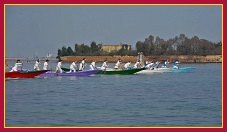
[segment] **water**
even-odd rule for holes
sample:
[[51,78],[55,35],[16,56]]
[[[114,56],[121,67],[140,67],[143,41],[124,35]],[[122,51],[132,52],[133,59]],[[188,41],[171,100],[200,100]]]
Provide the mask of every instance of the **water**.
[[[195,72],[185,73],[167,73],[148,75],[96,75],[88,77],[55,77],[24,79],[18,79],[6,80],[6,117],[6,126],[82,126],[103,126],[107,127],[118,126],[125,126],[123,127],[133,126],[152,127],[159,126],[163,127],[174,126],[222,126],[222,63],[214,64],[182,64],[181,67],[196,67]],[[28,64],[28,68],[34,66]]]

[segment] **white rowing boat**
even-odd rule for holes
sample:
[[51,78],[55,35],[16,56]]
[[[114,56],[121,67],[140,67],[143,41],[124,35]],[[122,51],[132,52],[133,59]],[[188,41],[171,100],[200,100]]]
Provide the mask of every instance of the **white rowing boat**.
[[167,72],[170,73],[174,73],[172,72],[176,73],[187,72],[191,72],[195,69],[197,68],[194,67],[184,67],[180,68],[177,68],[179,69],[173,68],[159,68],[149,69],[143,70],[139,72],[135,73],[138,74],[146,74],[161,73]]
[[171,68],[156,68],[152,69],[148,69],[137,72],[137,74],[148,74],[159,73],[168,72],[166,71],[171,70]]

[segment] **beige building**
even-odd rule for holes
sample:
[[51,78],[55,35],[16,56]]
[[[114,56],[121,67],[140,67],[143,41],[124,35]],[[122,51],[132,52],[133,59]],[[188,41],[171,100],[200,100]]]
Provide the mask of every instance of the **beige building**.
[[123,44],[118,45],[120,44],[116,45],[102,45],[101,48],[104,52],[111,53],[112,52],[116,52],[122,49],[122,48],[126,50],[131,50],[131,45]]

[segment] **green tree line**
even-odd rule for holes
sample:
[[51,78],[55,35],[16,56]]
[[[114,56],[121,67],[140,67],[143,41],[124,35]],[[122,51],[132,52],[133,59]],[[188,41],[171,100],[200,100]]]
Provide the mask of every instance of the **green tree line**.
[[109,53],[102,51],[102,44],[98,44],[94,41],[91,42],[90,46],[85,44],[77,44],[77,42],[74,46],[74,50],[70,47],[65,48],[67,47],[64,46],[60,49],[58,49],[58,58],[61,56],[69,56],[90,55],[94,55],[98,56],[105,55],[137,55],[138,52],[143,52],[145,56],[156,55],[156,56],[161,55],[221,55],[222,53],[222,42],[219,42],[215,43],[204,39],[200,39],[196,36],[195,36],[191,38],[186,37],[184,34],[180,34],[180,35],[170,39],[166,40],[163,39],[157,36],[155,39],[155,37],[151,35],[148,37],[143,41],[137,41],[136,44],[135,50],[130,49],[129,51],[122,47],[123,48],[118,51],[113,52]]

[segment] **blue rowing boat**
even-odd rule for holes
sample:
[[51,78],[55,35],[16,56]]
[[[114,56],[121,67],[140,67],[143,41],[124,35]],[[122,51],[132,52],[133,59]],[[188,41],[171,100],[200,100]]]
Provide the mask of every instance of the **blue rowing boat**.
[[171,72],[169,73],[177,72],[175,73],[187,72],[191,72],[195,69],[197,68],[194,67],[184,67],[176,69],[173,68],[165,72]]

